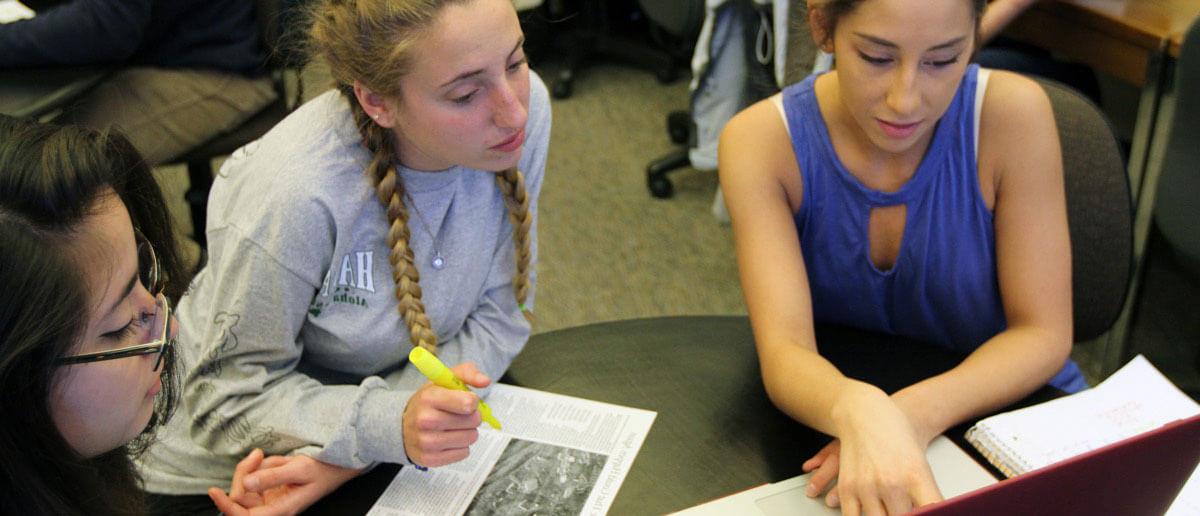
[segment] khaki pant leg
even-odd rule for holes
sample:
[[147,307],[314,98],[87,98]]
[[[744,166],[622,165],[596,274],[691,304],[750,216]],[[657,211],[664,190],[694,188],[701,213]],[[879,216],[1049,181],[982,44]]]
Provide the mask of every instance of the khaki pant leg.
[[251,117],[277,97],[270,78],[248,78],[231,73],[197,70],[178,70],[142,67],[122,70],[103,82],[64,112],[61,120],[99,128],[114,126],[127,136],[151,166],[170,161],[215,136],[231,130]]

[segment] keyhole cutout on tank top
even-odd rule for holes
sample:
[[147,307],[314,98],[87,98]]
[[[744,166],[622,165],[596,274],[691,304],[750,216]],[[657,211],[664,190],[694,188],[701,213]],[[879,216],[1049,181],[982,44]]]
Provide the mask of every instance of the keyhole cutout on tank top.
[[870,210],[868,231],[870,260],[877,269],[884,272],[889,271],[895,266],[904,236],[907,211],[907,204],[874,207]]

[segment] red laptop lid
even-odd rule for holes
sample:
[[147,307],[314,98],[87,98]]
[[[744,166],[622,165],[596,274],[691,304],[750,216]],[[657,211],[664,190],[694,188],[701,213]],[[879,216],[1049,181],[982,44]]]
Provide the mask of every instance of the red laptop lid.
[[989,515],[993,514],[1048,515],[1162,515],[1170,506],[1200,461],[1200,414],[1065,460],[941,502],[920,508],[913,514],[928,515]]

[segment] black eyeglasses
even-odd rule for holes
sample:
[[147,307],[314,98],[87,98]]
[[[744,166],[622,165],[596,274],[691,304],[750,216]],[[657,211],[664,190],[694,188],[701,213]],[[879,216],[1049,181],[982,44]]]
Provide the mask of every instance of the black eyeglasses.
[[142,316],[150,320],[142,322],[152,329],[147,343],[105,351],[89,353],[59,358],[56,365],[67,365],[109,360],[158,353],[152,370],[158,370],[164,360],[164,355],[174,347],[174,340],[171,336],[173,328],[170,305],[165,296],[160,292],[158,262],[153,248],[140,232],[137,232],[138,250],[139,279],[144,287],[156,297],[156,307],[154,313]]
[[152,294],[157,296],[161,291],[162,285],[160,285],[160,269],[159,262],[153,247],[148,240],[140,231],[135,231],[135,237],[137,241],[138,267],[138,271],[139,279],[146,290]]

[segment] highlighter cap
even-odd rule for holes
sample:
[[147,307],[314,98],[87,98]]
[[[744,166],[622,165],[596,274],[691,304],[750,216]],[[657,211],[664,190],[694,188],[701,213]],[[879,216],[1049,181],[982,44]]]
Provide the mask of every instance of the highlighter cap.
[[453,372],[447,367],[434,355],[424,348],[418,347],[414,347],[409,355],[410,362],[414,364],[420,372],[428,378],[436,385],[446,388],[462,390],[467,390],[465,384],[453,374]]

